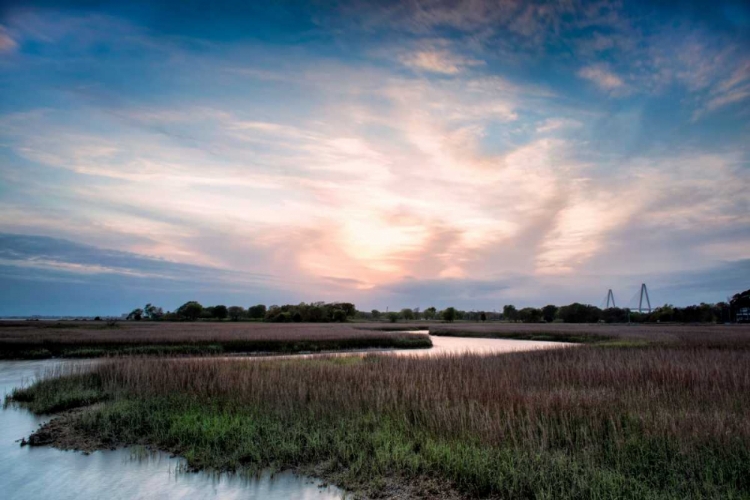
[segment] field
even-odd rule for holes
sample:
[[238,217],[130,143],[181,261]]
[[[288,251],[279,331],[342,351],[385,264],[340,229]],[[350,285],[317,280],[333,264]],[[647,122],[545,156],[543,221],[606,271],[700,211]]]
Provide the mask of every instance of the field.
[[347,324],[290,324],[214,322],[121,322],[112,327],[102,322],[2,321],[0,325],[0,359],[36,359],[54,357],[97,357],[113,355],[211,355],[266,352],[282,353],[311,352],[334,350],[380,348],[422,348],[431,346],[428,336],[370,330],[356,329]]
[[185,456],[193,468],[252,471],[266,467],[291,468],[323,477],[369,498],[439,498],[750,498],[750,331],[745,327],[701,330],[686,328],[631,330],[631,335],[649,334],[640,343],[607,341],[574,348],[488,356],[470,355],[428,358],[378,356],[284,360],[120,358],[65,374],[57,373],[12,397],[41,413],[103,403],[56,420],[36,434],[35,442],[90,449],[140,443]]

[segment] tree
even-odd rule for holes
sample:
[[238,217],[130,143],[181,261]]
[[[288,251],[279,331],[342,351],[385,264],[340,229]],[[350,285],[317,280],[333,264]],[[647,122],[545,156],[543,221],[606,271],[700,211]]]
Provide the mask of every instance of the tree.
[[192,321],[194,321],[199,318],[203,310],[203,306],[196,301],[189,301],[184,304],[178,308],[176,312],[178,317]]
[[163,309],[152,304],[149,303],[144,307],[143,312],[144,316],[150,320],[156,320],[161,319],[164,315]]
[[429,320],[431,320],[435,318],[437,314],[437,312],[436,308],[431,306],[425,309],[422,314],[423,314],[424,319]]
[[212,316],[217,319],[221,320],[225,319],[228,315],[228,310],[226,306],[224,305],[217,305],[213,307]]
[[244,308],[240,306],[230,306],[228,309],[228,315],[232,321],[238,321],[242,317],[246,315],[246,312]]
[[347,318],[346,312],[342,309],[335,309],[333,313],[333,321],[338,322],[345,322]]
[[380,318],[381,314],[379,310],[375,309],[374,308],[371,312],[372,319],[377,320]]
[[405,320],[410,321],[414,319],[414,313],[412,309],[408,308],[403,308],[400,313],[401,317]]
[[399,318],[399,314],[395,312],[389,312],[388,315],[387,315],[390,322],[393,323],[397,322]]
[[558,308],[557,317],[567,323],[593,323],[598,322],[601,318],[601,310],[597,307],[578,303],[574,303],[569,305]]
[[558,307],[554,305],[548,305],[542,308],[542,317],[545,322],[554,322]]
[[262,304],[257,304],[259,305],[252,306],[248,308],[248,317],[252,319],[263,319],[266,315],[267,310],[266,306]]
[[447,307],[442,313],[442,319],[448,322],[452,322],[456,319],[457,313],[456,309],[453,307]]
[[128,314],[127,319],[128,320],[140,321],[142,319],[143,313],[143,309],[137,308],[133,310]]
[[485,312],[481,312],[480,315],[480,319],[482,322],[486,322],[487,318],[487,316]]
[[539,322],[542,317],[542,312],[540,309],[529,307],[520,310],[517,314],[518,319],[525,323],[532,323]]
[[511,321],[515,322],[518,318],[518,311],[514,305],[505,305],[503,308],[503,316],[507,321]]

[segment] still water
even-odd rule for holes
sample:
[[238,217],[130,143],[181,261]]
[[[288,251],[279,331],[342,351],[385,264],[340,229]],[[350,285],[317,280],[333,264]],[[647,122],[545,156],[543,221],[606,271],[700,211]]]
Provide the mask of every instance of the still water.
[[[95,452],[89,455],[70,451],[62,451],[48,447],[20,447],[16,440],[27,436],[48,418],[36,416],[25,410],[11,406],[0,411],[0,498],[12,500],[88,500],[213,498],[230,499],[279,499],[328,500],[345,498],[343,491],[331,486],[321,487],[320,481],[287,473],[249,478],[227,475],[180,472],[185,461],[162,453],[146,454],[127,449]],[[63,363],[61,360],[0,362],[0,396],[10,393],[14,387],[26,385],[47,368]]]
[[[576,345],[562,342],[536,341],[505,339],[458,337],[440,336],[429,336],[434,346],[429,349],[423,349],[391,351],[395,354],[403,356],[429,356],[452,355],[468,353],[483,354],[494,354],[545,349],[568,347]],[[417,330],[409,333],[421,333],[428,334],[429,330]]]

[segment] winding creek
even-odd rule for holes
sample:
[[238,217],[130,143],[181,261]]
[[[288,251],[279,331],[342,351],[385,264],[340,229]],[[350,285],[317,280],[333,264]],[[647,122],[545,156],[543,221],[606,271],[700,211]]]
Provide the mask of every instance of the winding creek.
[[[225,499],[279,499],[329,500],[346,498],[344,491],[315,479],[296,475],[289,472],[249,478],[238,475],[183,472],[184,460],[161,453],[147,453],[131,449],[95,452],[89,455],[46,447],[21,447],[17,441],[27,436],[50,417],[39,417],[24,409],[11,405],[0,410],[0,497],[21,500],[69,499],[74,500],[115,499],[200,498],[215,497]],[[392,351],[388,354],[427,356],[476,352],[485,354],[546,348],[563,347],[561,343],[449,337],[432,337],[434,347],[430,350]],[[64,363],[80,363],[81,361],[44,360],[40,361],[0,361],[0,394],[5,396],[15,387],[27,385],[46,370]]]

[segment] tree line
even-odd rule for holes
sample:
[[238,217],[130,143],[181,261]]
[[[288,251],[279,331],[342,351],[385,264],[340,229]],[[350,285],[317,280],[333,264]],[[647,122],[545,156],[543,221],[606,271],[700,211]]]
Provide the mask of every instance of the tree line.
[[644,323],[667,322],[694,323],[722,323],[736,320],[738,312],[750,307],[750,290],[735,295],[728,303],[724,302],[677,307],[667,304],[645,313],[615,307],[603,309],[592,305],[575,303],[563,306],[549,305],[540,308],[528,307],[518,309],[513,305],[503,305],[502,312],[490,311],[467,311],[450,307],[440,310],[432,306],[422,310],[418,308],[405,308],[398,311],[358,311],[353,303],[343,302],[326,303],[320,302],[267,306],[260,304],[248,307],[217,305],[205,307],[195,300],[187,302],[174,311],[164,312],[162,308],[149,303],[143,308],[136,308],[127,315],[128,320],[194,321],[199,320],[249,320],[275,322],[344,322],[352,319],[396,322],[400,321],[437,320],[452,322],[457,320],[470,321],[502,321],[532,323],[549,322],[582,323]]
[[232,321],[248,320],[278,322],[344,322],[354,317],[357,311],[353,303],[326,303],[322,302],[302,303],[296,305],[270,306],[259,304],[245,308],[241,306],[227,306],[223,305],[205,306],[196,301],[188,301],[174,311],[164,312],[162,308],[149,303],[143,308],[136,308],[126,315],[127,320],[177,321],[222,320],[228,319]]

